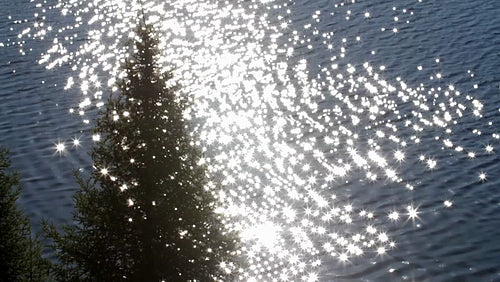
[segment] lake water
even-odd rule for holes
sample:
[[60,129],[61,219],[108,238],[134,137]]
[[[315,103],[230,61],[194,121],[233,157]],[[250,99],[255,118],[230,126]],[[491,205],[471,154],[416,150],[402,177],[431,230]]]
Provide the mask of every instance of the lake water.
[[[193,98],[193,109],[187,115],[205,153],[210,172],[224,185],[223,203],[231,226],[241,230],[245,248],[242,252],[252,267],[241,272],[241,280],[282,280],[357,281],[500,281],[500,135],[500,2],[495,0],[471,1],[452,0],[350,1],[331,0],[277,1],[170,1],[144,1],[146,12],[156,24],[164,47],[158,63],[164,67],[174,66],[179,81],[185,86],[182,94]],[[11,148],[13,165],[20,173],[25,187],[20,202],[37,230],[42,216],[59,224],[71,221],[72,197],[77,188],[72,175],[74,170],[91,170],[92,124],[100,102],[105,101],[119,66],[118,58],[137,6],[120,1],[99,1],[70,4],[0,0],[0,143]],[[56,144],[64,144],[64,151],[57,152]],[[75,86],[67,84],[71,76]]]

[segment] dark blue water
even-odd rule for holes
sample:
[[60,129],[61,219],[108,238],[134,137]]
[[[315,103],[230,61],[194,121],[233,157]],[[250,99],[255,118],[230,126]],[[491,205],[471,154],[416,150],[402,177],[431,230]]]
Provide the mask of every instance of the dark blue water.
[[[354,18],[349,25],[341,21],[329,21],[328,16],[317,25],[320,34],[334,29],[337,38],[347,38],[350,43],[355,36],[361,36],[361,42],[348,49],[345,62],[360,65],[367,61],[374,65],[386,65],[383,76],[390,80],[401,76],[409,86],[423,83],[428,87],[446,87],[450,84],[485,102],[484,118],[466,117],[458,125],[453,127],[453,138],[465,147],[479,151],[492,139],[471,134],[471,129],[481,128],[487,135],[498,131],[500,96],[500,19],[497,15],[500,11],[500,1],[426,1],[422,4],[415,1],[360,1],[354,4],[335,9],[330,1],[306,1],[292,5],[292,15],[297,18],[298,27],[310,22],[313,11],[320,10],[322,15],[333,13],[347,14],[347,10],[371,12],[369,20]],[[446,136],[441,129],[429,129],[425,146],[406,148],[407,159],[423,154],[444,160],[436,171],[420,171],[416,162],[405,169],[404,175],[418,183],[419,188],[415,190],[410,198],[416,203],[420,203],[421,221],[416,224],[409,221],[402,227],[398,224],[393,225],[390,233],[397,238],[398,247],[383,259],[378,258],[368,263],[363,260],[342,266],[337,263],[325,264],[325,280],[350,280],[471,281],[491,281],[499,279],[500,244],[499,217],[500,205],[498,192],[500,188],[498,178],[500,174],[499,157],[495,154],[472,160],[443,149],[442,143],[429,141],[436,136]],[[408,199],[408,195],[392,183],[382,183],[378,185],[357,183],[350,186],[349,199],[360,206],[376,207],[376,210],[389,210]],[[311,65],[329,66],[329,57],[323,52],[310,52],[304,48],[301,55],[312,60]],[[491,174],[486,183],[479,182],[476,171],[486,170]],[[453,208],[443,209],[443,200],[453,198]],[[438,73],[446,74],[444,79],[430,81],[429,77]],[[318,37],[311,44],[320,46],[322,39]],[[398,34],[391,31],[393,27],[398,27]],[[301,17],[305,10],[309,11],[308,16]],[[393,20],[394,16],[400,17],[396,24]],[[418,71],[416,66],[422,66],[424,71]],[[476,74],[472,79],[468,70]]]
[[[396,135],[409,141],[404,149],[406,162],[397,169],[401,177],[415,185],[413,192],[404,188],[404,184],[383,180],[375,182],[365,181],[362,172],[351,173],[348,183],[337,183],[334,191],[356,206],[376,211],[375,227],[386,230],[390,238],[396,241],[396,247],[383,255],[372,254],[343,263],[329,256],[320,257],[323,262],[318,271],[320,281],[402,281],[500,281],[500,143],[494,135],[500,132],[500,2],[495,0],[473,1],[448,0],[440,1],[355,1],[315,1],[288,2],[286,8],[268,10],[272,24],[276,15],[283,15],[292,22],[277,42],[284,45],[293,35],[291,30],[298,30],[305,43],[297,43],[293,56],[286,58],[290,66],[306,58],[310,77],[328,77],[321,69],[335,63],[341,68],[348,63],[361,70],[364,61],[375,67],[385,65],[385,70],[376,69],[384,79],[394,85],[399,77],[410,87],[415,88],[423,84],[427,91],[441,87],[446,90],[451,84],[463,94],[455,100],[467,104],[467,95],[483,104],[482,117],[475,116],[468,110],[449,127],[451,134],[437,126],[430,126],[418,135],[422,141],[415,145],[410,138],[416,133],[403,125],[406,120],[418,120],[410,117],[415,106],[401,102],[398,109],[409,117],[398,119],[396,113],[386,116],[401,129]],[[69,221],[72,208],[72,195],[77,188],[71,171],[90,168],[88,153],[92,144],[87,125],[82,124],[79,117],[69,114],[68,110],[81,102],[77,91],[62,91],[71,67],[65,66],[50,71],[38,63],[41,54],[51,47],[50,40],[17,39],[18,34],[37,20],[34,14],[41,9],[28,1],[0,1],[0,73],[0,143],[10,148],[14,165],[20,172],[25,188],[20,203],[32,220],[37,231],[42,216],[60,224]],[[398,208],[412,202],[419,208],[419,219],[413,221],[404,215],[397,223],[384,219],[391,210]],[[81,136],[82,146],[74,149],[69,145],[63,154],[55,153],[55,142],[69,140]],[[55,27],[65,26],[69,20],[54,9],[46,12],[47,22]],[[449,96],[434,96],[438,91],[427,94],[428,104],[438,111],[440,103],[449,103]],[[451,139],[455,145],[463,147],[465,152],[476,152],[475,158],[445,147],[442,139]],[[438,162],[436,169],[429,170],[418,160],[421,154]],[[334,51],[328,50],[321,35],[332,31]],[[319,106],[323,109],[333,108],[338,101],[327,97]],[[399,148],[380,140],[380,146],[389,153]],[[345,57],[331,60],[341,46],[346,47]],[[495,148],[491,154],[484,150],[488,144]],[[363,126],[352,129],[363,136]],[[312,17],[319,10],[319,23]],[[478,175],[484,172],[487,180],[482,181]],[[442,204],[447,200],[452,202],[451,208]],[[270,44],[269,39],[264,39],[262,45]],[[367,18],[362,16],[366,11],[371,15]],[[340,43],[342,38],[346,38],[345,44]]]
[[[77,101],[78,97],[68,95],[62,92],[60,86],[63,78],[57,73],[46,71],[44,66],[38,65],[39,55],[49,47],[49,42],[44,41],[30,42],[24,45],[17,41],[17,36],[22,29],[33,26],[34,22],[35,4],[25,1],[1,1],[0,6],[0,28],[2,36],[1,40],[6,47],[0,48],[1,94],[0,112],[1,144],[10,148],[13,166],[18,169],[25,187],[21,199],[21,204],[33,219],[33,223],[38,230],[40,217],[52,218],[56,221],[63,221],[69,218],[68,213],[72,208],[71,198],[76,187],[72,180],[72,171],[79,168],[88,162],[87,155],[83,150],[79,153],[72,154],[70,158],[64,158],[54,154],[54,145],[60,137],[64,139],[81,135],[82,128],[81,122],[69,116],[68,111],[69,106]],[[23,47],[27,52],[24,57],[20,52]]]

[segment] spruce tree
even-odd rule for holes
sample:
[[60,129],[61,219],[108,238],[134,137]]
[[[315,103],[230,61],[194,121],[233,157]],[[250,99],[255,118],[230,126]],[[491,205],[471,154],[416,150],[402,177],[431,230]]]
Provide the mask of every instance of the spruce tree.
[[88,180],[77,178],[81,188],[75,196],[74,224],[63,226],[63,233],[58,233],[54,226],[46,226],[47,236],[53,239],[53,246],[61,263],[56,270],[57,277],[62,280],[114,281],[122,280],[137,281],[206,281],[223,278],[226,274],[219,264],[229,261],[234,251],[235,237],[226,230],[219,215],[215,213],[216,201],[208,185],[205,168],[198,164],[202,154],[195,146],[183,116],[187,103],[177,95],[179,88],[172,83],[172,72],[160,73],[155,61],[158,53],[153,27],[140,24],[136,31],[132,54],[123,67],[126,76],[118,82],[119,93],[111,96],[104,111],[100,113],[94,132],[102,137],[92,151],[94,168]]
[[41,247],[40,243],[37,239],[32,237],[30,223],[28,218],[19,208],[16,203],[20,195],[22,189],[19,182],[19,178],[17,173],[11,170],[11,164],[8,151],[2,148],[0,151],[0,281],[43,281],[47,278],[49,262],[41,257]]

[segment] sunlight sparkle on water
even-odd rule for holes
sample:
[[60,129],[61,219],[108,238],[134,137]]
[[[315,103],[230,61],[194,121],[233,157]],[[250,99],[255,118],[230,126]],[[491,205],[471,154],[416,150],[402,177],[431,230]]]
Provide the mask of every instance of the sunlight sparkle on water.
[[[429,80],[410,85],[403,76],[391,81],[382,76],[390,69],[388,62],[375,64],[368,60],[364,64],[342,63],[340,59],[349,61],[349,49],[352,44],[362,44],[366,34],[356,34],[352,37],[335,37],[336,30],[320,31],[320,22],[327,17],[336,17],[340,21],[351,21],[357,17],[368,23],[379,17],[386,17],[392,25],[375,29],[397,37],[409,31],[405,27],[415,13],[399,6],[380,16],[374,11],[357,11],[355,2],[334,1],[331,14],[314,10],[304,25],[297,25],[289,14],[292,2],[275,0],[257,1],[233,1],[225,4],[210,0],[141,1],[119,0],[72,1],[70,6],[61,0],[52,6],[41,0],[34,0],[38,6],[37,21],[30,30],[21,32],[19,40],[29,37],[52,42],[51,47],[42,54],[39,63],[49,69],[64,68],[70,71],[62,86],[67,92],[82,94],[70,111],[86,125],[94,120],[96,110],[104,106],[108,93],[117,91],[116,78],[124,75],[120,64],[130,56],[122,43],[135,37],[134,29],[139,11],[143,9],[148,22],[155,26],[159,34],[161,55],[156,59],[162,70],[173,70],[176,81],[181,85],[181,98],[193,103],[184,115],[205,156],[200,162],[208,166],[208,175],[220,180],[224,190],[214,196],[223,203],[217,210],[224,218],[228,228],[239,231],[244,243],[239,253],[249,262],[249,268],[239,269],[227,262],[221,268],[239,275],[239,280],[256,281],[282,277],[286,280],[321,280],[316,271],[322,260],[329,256],[347,265],[350,258],[385,254],[396,246],[386,229],[391,225],[405,224],[398,219],[406,216],[413,221],[424,215],[412,203],[412,195],[421,187],[417,181],[404,179],[408,170],[420,169],[425,173],[439,172],[448,162],[434,152],[427,152],[430,145],[437,144],[450,154],[462,155],[471,159],[482,157],[477,148],[469,148],[453,135],[453,130],[468,114],[482,119],[483,105],[479,100],[461,94],[457,86],[446,81],[446,73],[429,68]],[[345,191],[360,187],[369,191],[388,185],[406,196],[406,201],[399,200],[388,210],[362,206]],[[315,75],[309,72],[313,65],[302,53],[302,49],[331,56]],[[48,26],[43,9],[59,11],[68,24],[57,28]],[[122,183],[105,168],[95,168],[115,181],[122,191],[135,183]],[[494,140],[486,140],[480,149],[485,155],[494,153]],[[474,133],[479,137],[483,131],[497,141],[499,134],[480,128]],[[485,182],[487,174],[475,172],[471,178]],[[407,67],[424,74],[428,68],[421,65]],[[65,152],[64,141],[54,145],[57,153]],[[113,115],[115,120],[129,116],[128,112]],[[442,60],[433,57],[424,59],[440,65]],[[102,136],[94,134],[89,139],[98,143]],[[428,131],[438,135],[436,139],[426,139]],[[75,147],[81,147],[82,143],[76,138],[71,141]],[[446,208],[453,204],[450,199],[443,202]],[[378,52],[366,50],[372,57]],[[216,185],[209,183],[207,191]]]
[[60,142],[56,144],[55,147],[56,152],[60,154],[64,152],[65,150],[65,144]]
[[444,203],[445,207],[449,207],[448,208],[452,206],[453,204],[451,201],[447,200],[445,200]]
[[487,180],[487,178],[486,173],[482,172],[479,174],[479,180],[483,182]]
[[418,208],[416,208],[412,205],[408,205],[410,206],[407,206],[407,212],[408,218],[412,220],[413,221],[415,221],[415,219],[419,219],[418,213],[419,215]]

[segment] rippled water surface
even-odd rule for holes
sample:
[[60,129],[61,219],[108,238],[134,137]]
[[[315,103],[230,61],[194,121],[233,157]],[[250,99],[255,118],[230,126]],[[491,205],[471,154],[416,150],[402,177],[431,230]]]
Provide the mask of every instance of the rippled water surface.
[[[157,62],[165,69],[174,69],[178,82],[184,85],[181,95],[193,101],[193,107],[186,115],[204,153],[210,175],[222,183],[225,190],[218,194],[228,226],[242,232],[242,256],[250,263],[248,268],[234,270],[240,280],[379,281],[395,280],[428,281],[492,281],[500,279],[500,169],[499,165],[500,79],[500,4],[497,0],[471,1],[449,0],[355,1],[323,0],[307,1],[143,1],[143,11],[158,30],[162,49]],[[122,44],[132,35],[132,24],[141,9],[137,1],[0,1],[0,142],[11,149],[14,166],[20,171],[25,187],[21,202],[38,230],[41,216],[61,223],[70,221],[75,184],[71,172],[92,169],[88,154],[96,138],[89,131],[98,110],[105,102],[126,52]]]

